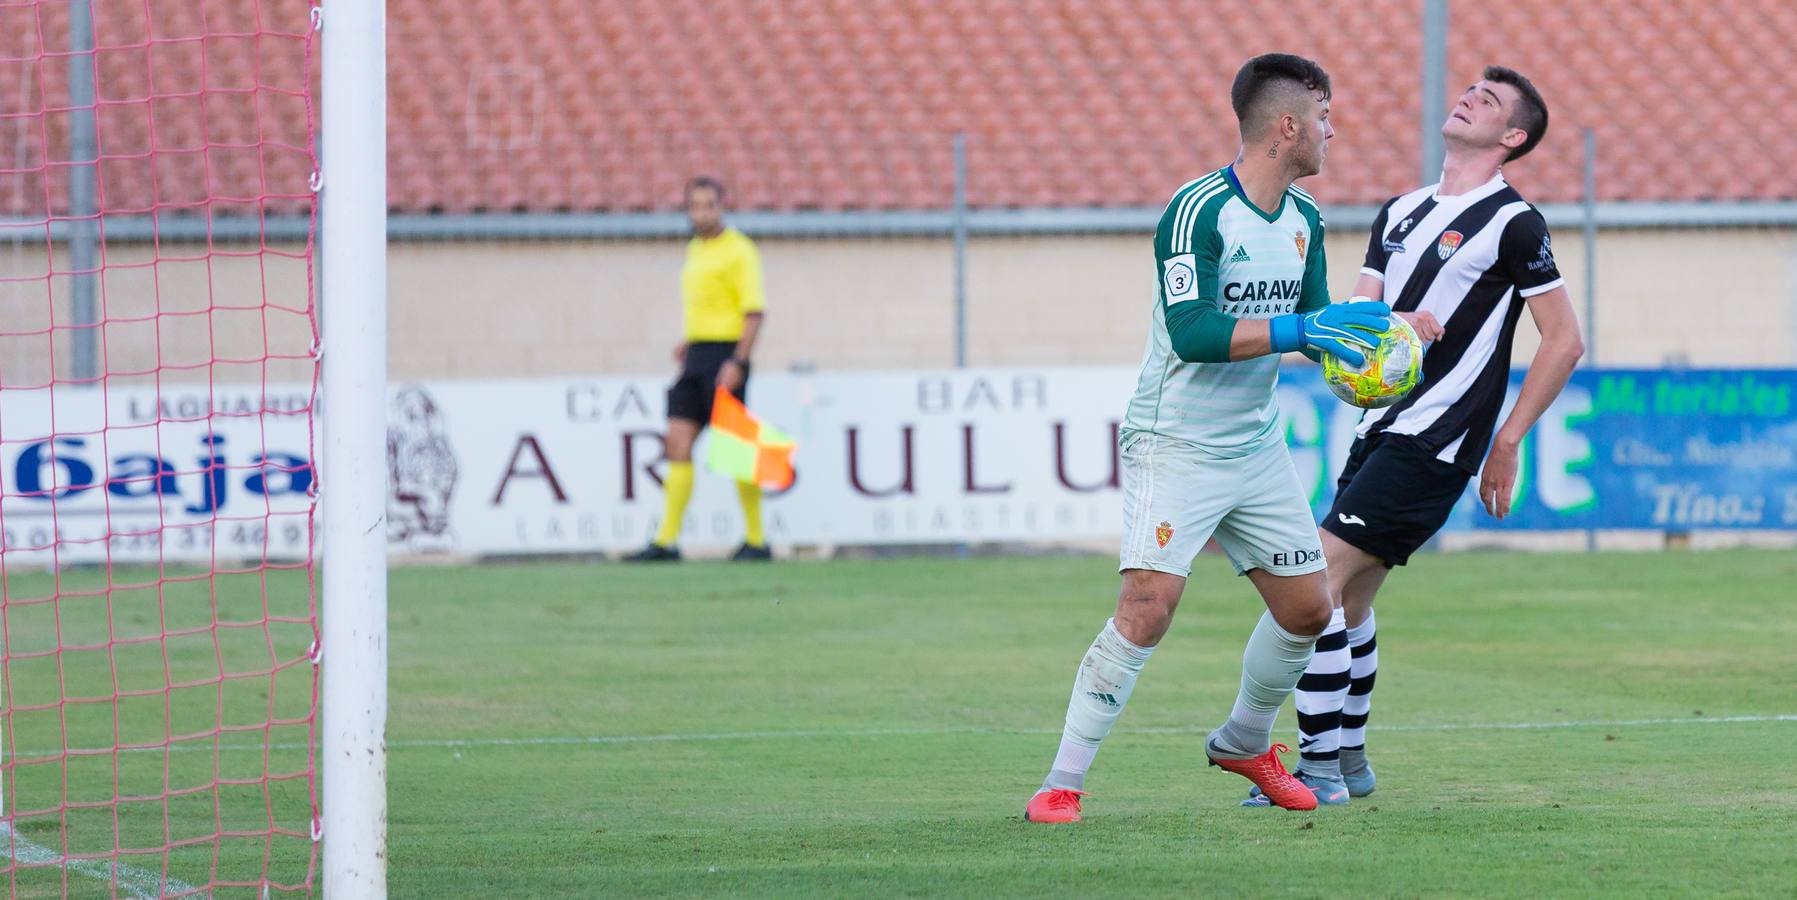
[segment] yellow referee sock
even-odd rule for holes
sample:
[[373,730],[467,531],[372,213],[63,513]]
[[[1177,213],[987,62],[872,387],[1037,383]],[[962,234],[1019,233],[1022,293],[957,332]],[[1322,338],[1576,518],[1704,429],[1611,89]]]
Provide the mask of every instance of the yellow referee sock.
[[691,497],[694,483],[694,468],[692,462],[670,462],[667,476],[664,483],[665,497],[664,518],[654,539],[655,544],[665,547],[672,547],[678,539],[684,511]]
[[745,518],[745,543],[754,547],[763,547],[766,543],[760,510],[762,491],[757,484],[750,482],[738,482],[737,487]]

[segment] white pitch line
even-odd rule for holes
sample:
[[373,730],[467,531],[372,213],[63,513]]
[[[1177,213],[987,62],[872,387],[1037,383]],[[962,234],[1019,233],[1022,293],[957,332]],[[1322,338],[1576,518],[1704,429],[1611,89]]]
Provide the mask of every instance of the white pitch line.
[[1447,723],[1432,725],[1412,725],[1376,726],[1371,730],[1401,732],[1410,731],[1505,730],[1520,730],[1595,727],[1629,727],[1694,724],[1717,724],[1797,721],[1797,714],[1782,715],[1754,715],[1676,718],[1657,718],[1599,721],[1566,721],[1527,723]]
[[[1651,718],[1620,720],[1577,720],[1533,722],[1487,723],[1444,723],[1401,725],[1369,725],[1368,730],[1376,732],[1447,732],[1471,730],[1533,730],[1579,728],[1664,726],[1797,721],[1797,714],[1780,715],[1748,715],[1707,717]],[[1207,728],[1139,728],[1132,733],[1145,734],[1172,734],[1209,733]]]
[[[918,728],[747,731],[675,734],[570,736],[529,738],[418,739],[387,742],[388,749],[440,749],[585,745],[608,745],[745,740],[957,735],[1058,735],[1059,729],[1035,728],[926,727]],[[88,859],[67,859],[52,849],[27,840],[8,823],[0,822],[0,841],[10,844],[9,857],[20,864],[35,866],[62,865],[84,875],[113,883],[139,900],[150,900],[170,894],[196,894],[198,888],[183,881],[123,863]],[[1370,726],[1375,731],[1404,732],[1446,732],[1472,730],[1535,730],[1581,728],[1612,728],[1783,722],[1797,722],[1797,714],[1766,715],[1490,723],[1450,723]],[[1149,735],[1196,735],[1209,730],[1196,727],[1119,729],[1119,733]],[[219,744],[220,751],[299,750],[304,744],[285,743],[271,744]],[[181,745],[170,749],[201,751],[213,748]],[[39,751],[36,755],[54,755],[57,751]]]
[[[1022,728],[939,727],[925,728],[765,731],[637,735],[566,736],[537,738],[431,739],[392,741],[387,745],[392,749],[627,744],[678,742],[706,742],[738,740],[848,737],[923,736],[964,734],[985,735],[1031,735],[1060,734],[1060,729]],[[1493,723],[1443,723],[1437,724],[1368,726],[1374,732],[1442,732],[1468,730],[1515,730],[1657,726],[1668,725],[1797,722],[1797,714],[1675,718]],[[1153,735],[1206,734],[1210,729],[1195,727],[1119,729],[1115,733]]]
[[[636,744],[822,738],[970,735],[1042,735],[1062,733],[1056,728],[998,728],[966,726],[944,727],[734,731],[728,732],[625,735],[557,736],[529,738],[437,738],[393,740],[386,743],[389,750]],[[1523,722],[1368,725],[1372,732],[1448,732],[1474,730],[1536,730],[1582,728],[1612,728],[1783,722],[1797,722],[1797,714],[1760,715]],[[306,749],[305,743],[224,743],[216,746],[220,752]],[[1207,734],[1210,729],[1198,726],[1115,729],[1116,734],[1161,735]],[[184,744],[170,746],[174,752],[209,752],[215,747]],[[24,756],[57,756],[62,750],[36,750]],[[161,747],[120,751],[125,753],[160,752]]]
[[0,822],[0,841],[8,844],[10,858],[19,864],[31,866],[62,866],[86,876],[111,883],[138,900],[152,900],[172,894],[205,896],[197,894],[198,888],[173,877],[165,879],[158,873],[120,862],[111,862],[95,859],[66,859],[54,850],[29,840],[15,830],[10,823]]

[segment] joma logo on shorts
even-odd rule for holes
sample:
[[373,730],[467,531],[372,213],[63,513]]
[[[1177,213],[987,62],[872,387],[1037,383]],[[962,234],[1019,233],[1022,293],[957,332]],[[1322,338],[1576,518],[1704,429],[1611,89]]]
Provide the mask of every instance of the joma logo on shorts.
[[1272,565],[1277,566],[1295,566],[1302,565],[1317,561],[1321,558],[1321,549],[1300,549],[1287,552],[1276,552],[1273,556]]

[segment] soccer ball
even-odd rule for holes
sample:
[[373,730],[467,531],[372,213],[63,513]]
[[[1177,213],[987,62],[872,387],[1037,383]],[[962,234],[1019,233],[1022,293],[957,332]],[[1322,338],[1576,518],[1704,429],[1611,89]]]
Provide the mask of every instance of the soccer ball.
[[1365,366],[1355,367],[1331,354],[1324,353],[1322,364],[1325,383],[1333,394],[1345,402],[1358,407],[1373,409],[1388,407],[1402,400],[1421,380],[1423,344],[1410,324],[1394,314],[1390,319],[1391,326],[1380,335],[1379,347],[1365,351]]

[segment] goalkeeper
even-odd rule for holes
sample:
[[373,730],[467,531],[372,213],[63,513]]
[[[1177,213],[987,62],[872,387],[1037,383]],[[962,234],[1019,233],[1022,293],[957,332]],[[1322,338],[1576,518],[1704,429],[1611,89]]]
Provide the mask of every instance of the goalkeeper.
[[1277,712],[1299,678],[1332,614],[1324,558],[1305,491],[1286,448],[1276,395],[1280,354],[1299,350],[1317,359],[1323,350],[1360,364],[1371,335],[1388,327],[1389,308],[1379,301],[1329,305],[1323,244],[1324,224],[1314,200],[1292,182],[1320,171],[1330,137],[1330,78],[1315,62],[1285,53],[1253,57],[1238,71],[1230,94],[1242,143],[1236,162],[1182,186],[1165,208],[1154,241],[1159,280],[1147,350],[1121,436],[1125,530],[1120,557],[1122,585],[1114,617],[1104,625],[1077,670],[1058,753],[1041,788],[1026,804],[1027,821],[1077,822],[1086,772],[1133,690],[1136,679],[1169,626],[1194,558],[1213,535],[1267,606],[1246,645],[1239,694],[1226,722],[1207,737],[1204,751],[1214,765],[1245,776],[1281,806],[1309,810],[1318,804],[1310,790],[1286,772],[1269,738]]
[[[632,562],[678,561],[681,557],[676,544],[694,483],[693,446],[701,430],[709,423],[715,390],[720,387],[743,399],[750,371],[750,356],[765,316],[761,265],[757,247],[742,231],[724,226],[722,213],[725,190],[719,181],[703,176],[689,181],[684,196],[694,235],[688,245],[681,280],[684,308],[684,341],[673,352],[683,369],[667,393],[668,423],[664,447],[669,466],[664,483],[666,508],[658,531],[650,545],[624,558]],[[737,487],[745,518],[745,539],[732,558],[739,561],[771,560],[760,516],[761,488],[754,483],[738,482]]]

